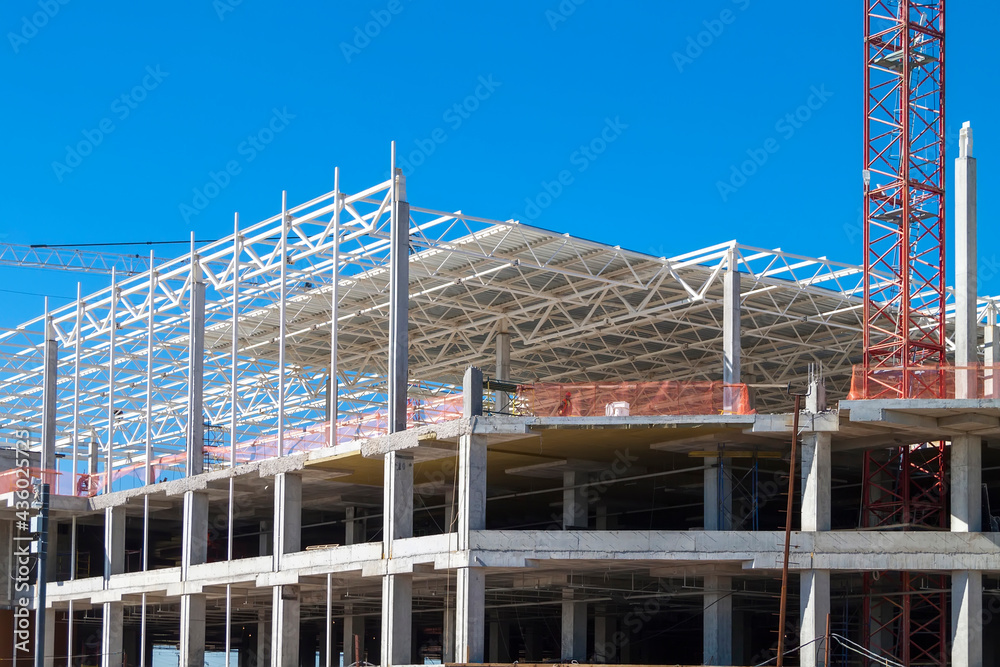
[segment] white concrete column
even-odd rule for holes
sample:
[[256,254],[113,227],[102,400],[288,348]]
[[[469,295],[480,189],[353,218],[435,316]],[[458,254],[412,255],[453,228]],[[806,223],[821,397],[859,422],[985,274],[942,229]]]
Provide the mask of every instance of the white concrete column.
[[[42,469],[48,471],[55,471],[56,461],[55,452],[57,376],[58,365],[57,346],[51,317],[48,313],[48,301],[46,297],[45,334],[45,340],[43,348],[42,424],[41,439],[41,455],[40,464]],[[53,495],[57,489],[52,488]],[[52,485],[56,484],[53,478]]]
[[983,629],[982,610],[983,594],[982,573],[977,571],[954,571],[952,575],[952,667],[983,667]]
[[105,526],[104,553],[105,559],[104,566],[105,588],[107,587],[107,579],[114,575],[121,574],[125,572],[125,508],[121,505],[105,508]]
[[[705,457],[703,504],[704,504],[704,529],[708,531],[721,530],[732,530],[732,476],[727,467],[732,462],[721,457]],[[723,467],[720,473],[720,466]]]
[[443,623],[442,630],[442,643],[443,663],[455,662],[456,649],[455,645],[456,637],[456,623],[457,617],[455,600],[455,596],[452,592],[448,591],[444,597]]
[[588,525],[588,517],[589,513],[587,489],[581,486],[589,481],[588,473],[579,471],[565,471],[563,475],[563,530],[578,529],[586,529]]
[[300,594],[298,585],[280,585],[272,587],[271,667],[299,667]]
[[123,602],[103,602],[102,625],[101,667],[121,667],[122,663],[123,617]]
[[807,433],[802,440],[801,459],[801,482],[802,486],[801,531],[829,531],[831,527],[831,433]]
[[205,418],[203,405],[204,379],[205,290],[199,257],[194,252],[192,234],[191,275],[189,329],[188,400],[187,411],[186,476],[193,476],[204,472],[204,422]]
[[396,169],[392,190],[389,257],[389,357],[387,397],[390,434],[406,429],[406,408],[408,376],[408,318],[409,248],[409,206],[406,200],[406,185],[401,170]]
[[268,616],[267,610],[258,610],[257,635],[257,649],[256,662],[251,662],[251,667],[268,667],[271,665],[272,647],[272,621]]
[[461,567],[456,570],[455,641],[455,656],[458,663],[484,663],[485,655],[485,571],[478,567]]
[[180,667],[204,667],[205,661],[205,628],[206,596],[202,594],[183,594],[180,600],[180,633],[179,660]]
[[344,667],[346,667],[360,660],[360,656],[355,654],[355,634],[358,638],[358,642],[360,646],[364,646],[364,618],[360,616],[355,616],[353,606],[350,602],[344,605],[343,628],[343,651]]
[[[976,160],[973,156],[973,137],[970,123],[965,122],[960,133],[959,156],[956,160],[955,168],[955,362],[958,367],[970,366],[978,362],[977,341],[977,185]],[[977,398],[977,372],[956,370],[956,398]]]
[[43,667],[54,667],[56,650],[55,645],[55,636],[56,610],[51,607],[47,607],[45,611],[45,625],[44,648],[43,652],[44,656],[43,663]]
[[302,493],[301,487],[302,481],[301,475],[293,473],[279,473],[274,476],[274,491],[273,550],[272,557],[274,570],[278,571],[281,567],[281,561],[284,554],[293,553],[301,550],[301,515]]
[[345,511],[345,544],[350,545],[364,542],[363,527],[363,519],[359,518],[358,508],[354,507],[347,507]]
[[996,371],[995,367],[1000,361],[1000,333],[997,325],[998,311],[993,302],[986,309],[986,320],[984,328],[984,398],[1000,398],[1000,375]]
[[981,532],[982,481],[981,476],[982,441],[980,436],[966,435],[952,437],[950,468],[951,524],[952,532]]
[[[382,666],[409,664],[411,659],[412,611],[412,574],[408,573],[384,574],[382,586],[381,662]],[[394,540],[412,537],[413,501],[413,455],[394,451],[386,454],[384,459],[383,542],[383,556],[387,561],[392,559]]]
[[800,667],[822,667],[824,658],[824,647],[821,638],[825,636],[827,617],[830,612],[830,570],[805,570],[800,573],[800,644],[810,644],[800,652]]
[[704,577],[703,612],[703,665],[732,665],[732,584],[731,577],[712,574]]
[[561,658],[566,661],[573,660],[580,662],[587,662],[587,603],[575,600],[573,589],[564,589],[561,610]]
[[[511,339],[508,322],[504,319],[500,322],[496,340],[496,379],[505,382],[510,381],[510,365]],[[502,413],[509,413],[509,400],[507,392],[498,390],[495,394],[495,412]]]

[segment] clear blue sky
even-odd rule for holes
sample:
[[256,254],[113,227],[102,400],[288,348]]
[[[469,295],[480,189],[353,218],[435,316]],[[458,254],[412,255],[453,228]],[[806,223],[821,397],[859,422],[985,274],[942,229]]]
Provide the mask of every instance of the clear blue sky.
[[[16,243],[79,243],[186,239],[192,229],[204,240],[229,234],[234,210],[248,223],[278,212],[283,188],[296,203],[332,189],[334,166],[340,166],[345,190],[361,189],[386,177],[391,139],[405,156],[418,150],[407,184],[413,204],[503,219],[510,218],[629,248],[667,256],[728,240],[859,263],[863,95],[862,7],[856,0],[825,3],[753,0],[655,1],[547,0],[476,3],[451,0],[356,0],[286,3],[261,0],[202,0],[180,3],[64,0],[6,0],[0,9],[0,79],[3,83],[4,158],[0,183],[1,240]],[[996,3],[967,0],[950,4],[948,20],[948,124],[956,133],[963,120],[973,121],[981,184],[980,213],[981,293],[1000,294],[996,201],[987,196],[996,177],[999,91],[990,26]],[[73,296],[77,275],[0,268],[0,326],[11,326],[41,312],[41,298],[9,291]],[[771,137],[780,147],[744,185],[723,197],[717,184]],[[776,124],[817,92],[813,113],[800,127]],[[197,197],[230,162],[237,173],[208,201]],[[546,209],[528,206],[553,182],[566,181]],[[82,141],[98,143],[85,157],[67,154]],[[84,278],[86,291],[108,284],[105,277]]]

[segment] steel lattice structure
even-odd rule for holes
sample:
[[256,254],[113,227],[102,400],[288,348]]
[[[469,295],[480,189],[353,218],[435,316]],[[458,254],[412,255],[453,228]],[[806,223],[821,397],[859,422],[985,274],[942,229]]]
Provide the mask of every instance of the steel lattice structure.
[[864,269],[870,277],[865,283],[865,366],[869,370],[866,390],[869,397],[908,396],[913,375],[903,372],[901,383],[879,381],[874,373],[879,370],[945,363],[945,159],[944,0],[866,0],[865,79],[865,182]]

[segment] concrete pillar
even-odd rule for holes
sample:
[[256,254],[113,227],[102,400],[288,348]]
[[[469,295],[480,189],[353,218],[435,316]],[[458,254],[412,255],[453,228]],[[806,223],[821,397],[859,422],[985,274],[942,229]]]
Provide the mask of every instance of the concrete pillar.
[[955,667],[983,667],[983,631],[982,608],[983,594],[982,573],[977,571],[954,571],[952,575],[952,659],[951,664]]
[[[510,365],[511,339],[508,323],[505,319],[501,321],[496,339],[496,379],[505,382],[510,381]],[[495,394],[495,413],[508,413],[510,409],[510,402],[507,392],[498,390]]]
[[111,576],[124,573],[125,569],[125,507],[120,505],[105,508],[104,561],[104,576],[106,581]]
[[204,412],[203,403],[204,379],[205,286],[198,255],[192,253],[190,270],[192,279],[190,291],[189,336],[188,397],[187,413],[186,476],[193,476],[204,472]]
[[295,585],[280,585],[272,587],[271,663],[272,667],[299,667],[299,657],[300,605],[299,587]]
[[122,663],[123,616],[123,602],[103,602],[102,625],[101,662],[101,667],[120,667]]
[[357,636],[359,645],[363,647],[364,641],[364,618],[360,616],[355,616],[353,606],[350,602],[344,605],[343,628],[343,653],[344,667],[346,667],[360,660],[360,656],[355,654],[355,636]]
[[455,662],[456,621],[457,619],[455,597],[449,590],[444,597],[443,621],[442,630],[442,655],[444,663]]
[[594,619],[594,639],[593,662],[600,663],[607,663],[613,656],[613,648],[609,644],[609,639],[611,635],[611,628],[612,620],[608,617],[606,608],[600,607],[596,609]]
[[[729,251],[726,271],[724,275],[723,318],[723,384],[737,384],[741,382],[741,292],[740,275],[737,269],[737,259],[735,249]],[[724,391],[724,402],[723,409],[728,412],[734,410],[738,397],[737,391]]]
[[[382,585],[381,661],[383,666],[409,664],[411,659],[412,614],[412,574],[408,573],[384,574]],[[392,559],[394,540],[412,537],[413,499],[413,455],[394,451],[386,454],[384,459],[383,542],[383,556],[387,561]]]
[[455,656],[458,663],[482,663],[485,659],[485,571],[478,567],[461,567],[456,570],[456,589]]
[[302,501],[301,480],[301,475],[292,473],[279,473],[274,476],[274,491],[273,550],[272,557],[274,570],[278,571],[281,567],[281,559],[284,554],[293,553],[301,550],[301,505]]
[[956,532],[981,532],[982,485],[981,476],[982,441],[980,436],[964,435],[952,437],[950,469],[951,517],[951,531]]
[[831,433],[807,433],[803,439],[801,453],[801,480],[802,486],[801,531],[829,531],[831,527]]
[[561,658],[566,661],[573,660],[580,662],[587,662],[587,603],[575,600],[573,589],[564,589],[561,610]]
[[[959,155],[955,164],[955,320],[955,362],[958,367],[970,366],[978,362],[977,339],[977,175],[976,161],[973,155],[973,137],[970,123],[965,122],[960,133]],[[977,398],[977,376],[976,372],[957,370],[956,375],[956,398]]]
[[345,511],[345,539],[344,543],[347,545],[362,543],[364,542],[363,525],[363,519],[359,518],[359,512],[357,507],[347,507]]
[[731,577],[712,574],[704,577],[703,612],[703,665],[732,665],[732,584]]
[[397,168],[392,189],[389,255],[389,362],[387,384],[387,393],[390,434],[406,429],[406,393],[408,381],[408,318],[409,248],[409,206],[406,200],[406,183],[401,170]]
[[45,630],[43,654],[43,667],[54,667],[56,651],[55,645],[56,623],[56,610],[51,607],[47,607],[45,611]]
[[272,619],[269,617],[268,610],[261,610],[258,612],[257,635],[257,654],[255,663],[252,661],[252,667],[268,667],[271,665],[272,649]]
[[827,616],[830,612],[830,570],[804,570],[800,575],[800,644],[809,644],[808,648],[800,652],[800,667],[821,667],[824,659],[824,647],[821,638],[825,636]]
[[565,471],[563,475],[563,530],[588,529],[588,517],[589,513],[587,489],[581,486],[589,481],[588,474],[578,471]]
[[997,326],[998,310],[992,301],[986,309],[986,320],[984,328],[984,398],[1000,398],[1000,375],[995,367],[1000,361],[1000,333]]
[[706,468],[704,472],[704,529],[708,531],[717,530],[732,530],[732,476],[728,468],[731,461],[721,457],[706,457],[704,461]]
[[206,596],[202,594],[183,594],[180,600],[180,638],[179,653],[180,667],[204,667],[205,661],[205,628]]

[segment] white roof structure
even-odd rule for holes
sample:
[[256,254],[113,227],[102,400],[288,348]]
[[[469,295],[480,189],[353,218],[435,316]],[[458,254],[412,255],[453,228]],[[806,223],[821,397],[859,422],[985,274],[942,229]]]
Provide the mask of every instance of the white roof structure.
[[[337,335],[340,420],[384,406],[388,337],[390,180],[353,194],[331,192],[289,209],[284,228],[281,213],[245,228],[237,223],[234,235],[127,278],[112,277],[112,286],[48,314],[58,349],[57,451],[71,457],[75,443],[111,442],[115,465],[141,459],[149,437],[154,457],[184,451],[188,393],[191,277],[203,276],[207,292],[205,327],[205,421],[234,431],[238,443],[275,433],[281,404],[286,428],[310,427],[326,421],[335,247],[339,228]],[[409,340],[411,395],[454,392],[469,364],[493,372],[496,333],[507,329],[512,339],[511,374],[513,382],[698,379],[722,378],[723,275],[731,266],[741,273],[742,381],[772,386],[805,378],[809,363],[822,363],[833,398],[846,394],[851,364],[861,359],[862,267],[728,242],[668,258],[656,257],[527,225],[411,206],[410,211]],[[46,317],[39,317],[0,335],[0,425],[12,441],[13,430],[40,426]],[[776,408],[785,401],[783,390],[773,387],[758,391],[758,410]],[[284,399],[278,395],[281,313],[286,321]]]

